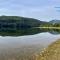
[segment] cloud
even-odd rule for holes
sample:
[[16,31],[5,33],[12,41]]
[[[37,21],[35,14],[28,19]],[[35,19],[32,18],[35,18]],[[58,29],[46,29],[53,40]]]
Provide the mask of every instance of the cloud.
[[56,8],[60,8],[59,5],[58,7],[54,7]]
[[[54,19],[58,19],[56,18],[60,19],[59,17],[60,15],[57,11],[59,11],[60,9],[59,5],[60,7],[60,0],[0,0],[0,15],[12,15],[23,16],[30,17],[43,20],[47,20],[47,21],[54,18]],[[57,6],[57,7],[56,8],[56,6]]]

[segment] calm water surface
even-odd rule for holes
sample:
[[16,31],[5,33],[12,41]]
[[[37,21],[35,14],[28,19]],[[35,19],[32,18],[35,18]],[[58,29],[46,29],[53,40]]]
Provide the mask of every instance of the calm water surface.
[[[8,57],[11,58],[11,55],[13,56],[14,55],[14,57],[17,55],[18,55],[19,57],[24,58],[25,57],[26,58],[26,56],[30,55],[29,56],[32,56],[33,54],[35,54],[35,53],[39,53],[43,48],[47,47],[49,45],[53,42],[60,38],[60,30],[50,30],[50,31],[49,30],[47,31],[47,30],[43,31],[44,29],[41,30],[36,30],[35,32],[33,32],[33,34],[31,34],[32,32],[31,32],[32,30],[28,31],[29,33],[25,35],[25,32],[24,35],[20,35],[20,36],[10,36],[8,35],[8,36],[6,36],[4,35],[4,36],[0,36],[0,59],[2,57],[3,60],[3,57],[4,57],[4,60],[5,58],[7,59]],[[4,57],[4,54],[6,57]],[[35,33],[35,32],[37,32]],[[7,57],[7,56],[9,56]],[[34,30],[33,30],[34,31]],[[27,32],[27,31],[26,31]]]

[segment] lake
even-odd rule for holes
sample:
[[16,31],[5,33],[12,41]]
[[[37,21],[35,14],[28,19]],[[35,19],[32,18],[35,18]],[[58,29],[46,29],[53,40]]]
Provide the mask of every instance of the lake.
[[13,30],[14,31],[8,30],[0,30],[0,60],[10,60],[8,59],[13,60],[33,60],[31,58],[34,54],[42,52],[41,51],[41,50],[47,47],[49,46],[47,45],[49,45],[55,41],[60,38],[60,30],[58,29],[46,29],[42,28],[44,29],[40,28],[42,29],[36,28],[29,28],[31,29],[27,29]]

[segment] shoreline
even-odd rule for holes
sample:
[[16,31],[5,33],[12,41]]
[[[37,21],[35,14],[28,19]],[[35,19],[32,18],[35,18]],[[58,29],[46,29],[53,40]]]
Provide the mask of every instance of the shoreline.
[[34,59],[32,60],[60,60],[60,39],[58,39],[58,40],[54,42],[46,48],[45,48],[38,54],[36,54]]
[[36,28],[42,28],[53,29],[60,29],[60,27],[33,27]]

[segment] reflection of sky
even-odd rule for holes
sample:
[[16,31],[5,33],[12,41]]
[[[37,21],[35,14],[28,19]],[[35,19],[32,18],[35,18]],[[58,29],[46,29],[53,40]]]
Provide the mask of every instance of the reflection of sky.
[[31,17],[43,20],[48,21],[52,19],[60,19],[60,15],[59,10],[60,8],[56,8],[56,7],[60,7],[60,0],[0,0],[0,15],[15,15],[22,16]]
[[19,48],[23,46],[30,46],[35,45],[36,46],[40,45],[41,46],[45,46],[52,43],[54,41],[55,41],[60,38],[60,35],[53,35],[47,32],[48,33],[42,33],[34,35],[27,36],[15,37],[0,37],[0,46],[3,47],[8,47],[11,48],[11,47],[15,48],[13,47],[18,48],[19,46]]

